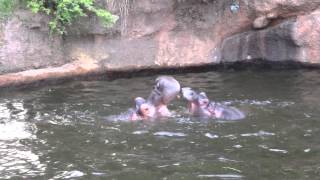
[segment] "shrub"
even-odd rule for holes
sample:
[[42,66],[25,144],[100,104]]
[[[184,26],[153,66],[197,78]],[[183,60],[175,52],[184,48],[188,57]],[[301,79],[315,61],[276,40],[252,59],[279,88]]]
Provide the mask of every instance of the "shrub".
[[18,0],[0,0],[0,20],[4,20],[5,19],[9,16],[10,16],[14,9],[17,5],[18,4]]
[[118,18],[117,16],[113,15],[105,9],[97,7],[95,4],[95,0],[27,0],[27,7],[31,9],[32,12],[37,13],[44,13],[50,16],[51,18],[49,25],[51,32],[56,32],[60,34],[66,34],[66,26],[70,26],[77,18],[87,16],[90,14],[94,14],[100,18],[105,26],[109,26],[116,22]]

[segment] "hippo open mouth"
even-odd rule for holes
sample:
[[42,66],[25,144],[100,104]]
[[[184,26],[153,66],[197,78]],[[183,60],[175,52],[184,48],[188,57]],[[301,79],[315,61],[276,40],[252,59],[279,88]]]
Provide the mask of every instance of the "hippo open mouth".
[[151,104],[143,98],[141,97],[137,97],[136,99],[135,97],[136,109],[135,108],[136,112],[139,116],[140,116],[145,119],[146,118],[152,118],[156,117],[156,110],[155,110],[156,108]]
[[137,97],[136,99],[135,97],[135,110],[138,115],[143,116],[143,114],[141,110],[141,108],[140,108],[143,103],[146,103],[146,100],[145,99],[141,97]]
[[195,115],[198,115],[198,113],[200,109],[200,108],[198,100],[199,95],[193,90],[191,90],[193,89],[189,87],[185,87],[181,89],[183,97],[188,101],[188,104],[187,104],[189,112]]

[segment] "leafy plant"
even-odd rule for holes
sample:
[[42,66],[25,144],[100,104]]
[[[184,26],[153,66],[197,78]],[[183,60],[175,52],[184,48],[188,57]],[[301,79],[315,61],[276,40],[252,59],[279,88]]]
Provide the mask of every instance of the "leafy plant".
[[100,18],[105,26],[109,26],[114,23],[115,23],[118,18],[117,16],[113,15],[108,11],[104,9],[100,8],[95,5],[95,0],[27,0],[27,7],[31,9],[32,12],[37,13],[41,12],[46,14],[51,17],[51,21],[49,22],[49,26],[52,32],[56,32],[60,34],[66,34],[66,26],[71,25],[74,21],[80,17],[88,16],[88,15],[93,13]]
[[8,17],[12,13],[14,9],[17,5],[18,1],[16,0],[0,0],[0,20],[3,20]]

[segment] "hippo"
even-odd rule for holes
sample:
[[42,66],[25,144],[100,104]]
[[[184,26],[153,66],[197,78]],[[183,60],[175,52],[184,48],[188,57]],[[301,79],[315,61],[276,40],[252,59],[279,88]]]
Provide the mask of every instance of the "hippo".
[[155,84],[152,91],[147,100],[147,103],[154,106],[156,110],[156,116],[161,117],[168,117],[172,115],[168,108],[167,109],[167,105],[179,95],[180,91],[180,85],[178,81],[174,78],[170,76],[161,76],[156,79]]
[[226,106],[216,102],[210,101],[205,92],[202,92],[198,93],[193,90],[189,87],[183,87],[182,90],[183,97],[188,101],[188,109],[191,114],[198,117],[205,118],[213,118],[227,120],[237,120],[245,118],[245,116],[243,112],[234,107]]
[[136,114],[132,114],[131,119],[132,120],[141,120],[145,119],[156,118],[157,117],[157,113],[156,108],[153,104],[151,104],[143,98],[142,97],[139,97],[135,98],[135,103],[136,105],[134,113]]
[[135,108],[131,108],[124,112],[118,115],[115,115],[107,116],[106,119],[112,121],[116,120],[119,121],[131,121],[144,120],[156,117],[156,107],[146,101],[145,99],[141,97],[138,97],[134,99],[135,104]]

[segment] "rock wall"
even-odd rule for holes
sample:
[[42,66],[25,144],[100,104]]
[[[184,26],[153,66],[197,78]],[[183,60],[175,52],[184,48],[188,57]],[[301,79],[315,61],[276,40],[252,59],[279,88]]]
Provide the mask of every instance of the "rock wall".
[[0,36],[0,74],[11,72],[16,72],[31,69],[36,69],[51,66],[58,66],[67,63],[67,58],[65,58],[63,48],[63,41],[61,37],[49,37],[49,32],[45,25],[48,20],[46,17],[33,14],[30,11],[21,10],[16,12],[15,16],[6,23],[5,23],[1,29]]
[[320,46],[319,42],[320,38],[320,0],[314,0],[305,1],[297,0],[269,0],[263,1],[255,0],[247,1],[254,17],[252,25],[253,29],[249,31],[243,32],[227,38],[224,41],[221,48],[222,54],[222,62],[246,61],[254,59],[255,60],[280,61],[293,61],[318,65],[320,64]]
[[98,3],[121,17],[113,28],[104,28],[96,17],[88,17],[80,19],[75,25],[69,28],[69,32],[65,37],[49,36],[46,26],[48,18],[44,16],[35,15],[23,10],[18,10],[13,18],[5,24],[0,32],[0,73],[16,72],[22,70],[58,66],[71,62],[97,65],[99,71],[127,70],[147,68],[182,67],[197,65],[215,64],[229,62],[258,60],[265,61],[292,61],[320,65],[320,0],[199,0],[99,0]]
[[[218,63],[221,61],[220,50],[221,43],[224,38],[233,34],[250,28],[251,21],[246,12],[248,7],[240,1],[244,8],[243,10],[238,9],[231,11],[230,7],[234,4],[234,0],[226,0],[222,1],[214,0],[179,0],[175,1],[171,0],[142,0],[138,1],[131,1],[127,15],[126,17],[121,16],[120,20],[116,26],[108,31],[102,31],[100,27],[89,28],[71,29],[70,36],[66,38],[65,45],[67,56],[76,59],[80,59],[88,57],[96,60],[107,69],[120,68],[135,68],[180,67]],[[121,30],[123,26],[122,21],[126,21],[125,31]],[[103,3],[107,7],[110,0]],[[120,7],[123,1],[117,1]],[[80,21],[77,26],[83,27]],[[116,15],[122,13],[115,11]],[[85,27],[91,27],[86,24]]]

